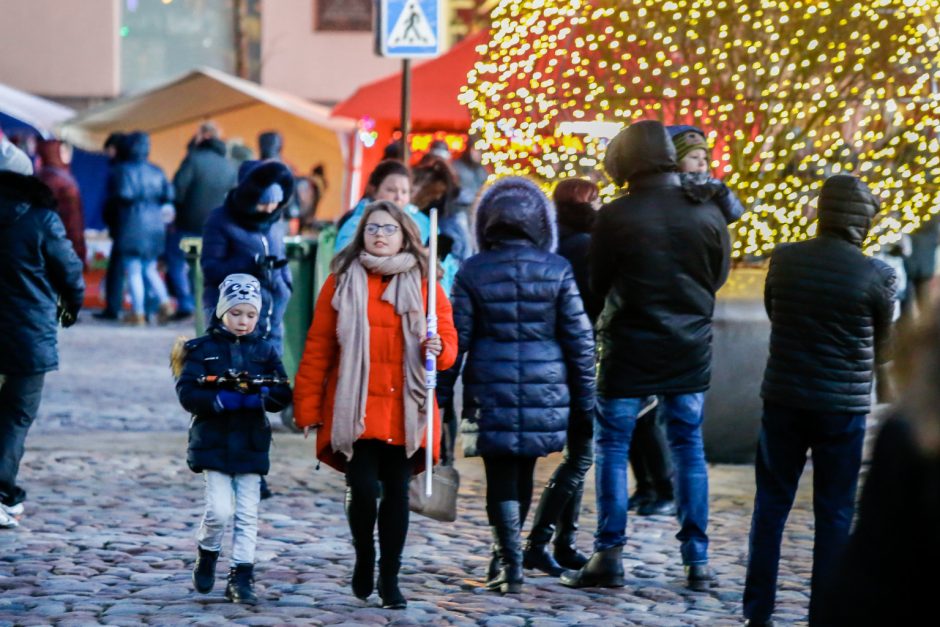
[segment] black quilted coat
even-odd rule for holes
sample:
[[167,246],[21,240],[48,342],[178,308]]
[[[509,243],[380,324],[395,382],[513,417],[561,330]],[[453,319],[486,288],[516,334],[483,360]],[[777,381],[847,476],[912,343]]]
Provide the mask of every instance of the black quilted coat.
[[[237,337],[219,324],[214,324],[206,335],[187,342],[183,370],[176,387],[181,406],[194,415],[190,429],[187,460],[191,471],[213,470],[229,474],[268,474],[271,428],[263,409],[246,409],[219,412],[215,404],[218,389],[198,384],[201,375],[221,375],[230,370],[257,375],[286,377],[284,369],[274,345],[261,338],[259,330],[248,336]],[[286,384],[272,387],[264,399],[264,411],[279,412],[292,402],[291,388]]]
[[465,455],[536,457],[563,449],[565,442],[570,409],[584,417],[594,406],[594,345],[592,332],[568,261],[552,252],[557,242],[554,207],[535,185],[525,179],[505,178],[494,184],[481,198],[477,209],[476,232],[480,253],[470,258],[457,274],[453,295],[455,323],[459,334],[459,349],[466,357],[463,379]]
[[596,296],[604,299],[604,306],[596,326],[599,358],[598,394],[611,398],[640,397],[655,394],[673,395],[706,391],[710,382],[712,326],[716,290],[726,281],[730,263],[730,242],[725,217],[714,202],[696,202],[683,191],[675,166],[675,149],[664,127],[659,122],[643,121],[631,125],[610,143],[604,165],[615,181],[629,181],[628,193],[604,206],[598,214],[593,231],[590,254],[591,285]]
[[807,241],[779,246],[773,252],[765,290],[765,304],[772,326],[769,356],[761,394],[765,400],[792,407],[832,413],[866,413],[870,410],[873,373],[877,347],[884,356],[893,316],[896,280],[893,270],[882,262],[865,256],[860,249],[879,207],[878,202],[858,178],[837,174],[826,181],[819,197],[819,235]]

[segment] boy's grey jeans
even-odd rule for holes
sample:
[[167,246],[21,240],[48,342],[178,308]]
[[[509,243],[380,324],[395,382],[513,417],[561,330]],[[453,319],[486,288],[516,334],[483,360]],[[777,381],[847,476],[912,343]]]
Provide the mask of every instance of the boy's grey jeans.
[[254,563],[258,521],[258,509],[260,501],[260,485],[261,475],[255,474],[232,475],[212,470],[203,471],[205,483],[205,513],[197,535],[197,540],[200,547],[209,551],[221,551],[223,536],[227,525],[234,517],[234,533],[232,559],[232,564],[250,564]]

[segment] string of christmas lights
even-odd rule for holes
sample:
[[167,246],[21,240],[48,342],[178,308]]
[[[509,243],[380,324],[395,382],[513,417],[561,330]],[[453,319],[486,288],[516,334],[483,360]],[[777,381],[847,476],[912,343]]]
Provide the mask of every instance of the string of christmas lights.
[[618,191],[603,173],[601,165],[610,130],[640,119],[658,119],[667,124],[693,124],[705,130],[712,146],[712,171],[723,178],[751,210],[734,228],[734,257],[766,255],[776,243],[801,239],[815,231],[807,209],[826,177],[843,171],[863,177],[883,202],[882,217],[873,230],[867,248],[874,252],[917,228],[927,216],[940,211],[940,86],[940,2],[912,0],[827,1],[813,0],[502,0],[493,13],[492,35],[460,98],[470,109],[485,158],[497,175],[518,174],[537,177],[548,187],[561,178],[589,174],[604,182],[603,197],[612,198]]

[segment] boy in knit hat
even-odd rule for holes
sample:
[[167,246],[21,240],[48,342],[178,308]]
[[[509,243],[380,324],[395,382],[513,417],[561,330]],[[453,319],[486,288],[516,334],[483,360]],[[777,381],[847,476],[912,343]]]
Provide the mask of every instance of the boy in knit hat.
[[265,412],[279,412],[290,404],[293,395],[276,348],[255,331],[262,305],[261,284],[255,277],[245,274],[230,274],[221,283],[214,318],[206,335],[188,342],[178,341],[171,358],[177,382],[176,388],[181,405],[194,416],[190,430],[187,460],[190,470],[204,475],[206,509],[198,534],[198,553],[192,576],[195,591],[205,594],[213,589],[216,565],[226,527],[234,517],[232,564],[225,593],[226,598],[236,603],[256,604],[257,599],[252,587],[261,477],[268,472],[271,431]]
[[744,214],[745,209],[735,194],[721,181],[712,177],[709,172],[709,151],[705,133],[699,128],[687,124],[666,127],[676,149],[676,158],[682,186],[688,196],[699,202],[705,202],[712,200],[719,206],[729,225],[735,222]]

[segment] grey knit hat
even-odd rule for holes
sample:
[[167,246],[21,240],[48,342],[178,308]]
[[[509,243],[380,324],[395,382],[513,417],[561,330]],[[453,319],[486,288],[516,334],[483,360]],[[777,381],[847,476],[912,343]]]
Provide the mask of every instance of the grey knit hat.
[[246,274],[229,274],[219,286],[219,298],[216,308],[216,316],[221,319],[227,311],[238,305],[251,305],[260,313],[262,304],[261,285],[256,277]]

